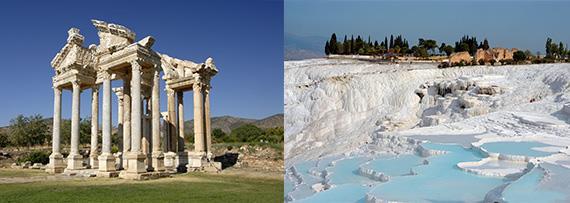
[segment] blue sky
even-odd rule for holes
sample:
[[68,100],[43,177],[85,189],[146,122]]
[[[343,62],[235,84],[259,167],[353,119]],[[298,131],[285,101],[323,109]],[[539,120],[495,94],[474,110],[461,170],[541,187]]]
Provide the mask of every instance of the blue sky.
[[[279,1],[256,0],[244,1],[169,1],[165,3],[154,1],[36,1],[1,1],[0,6],[0,36],[2,40],[0,52],[0,67],[2,71],[0,82],[0,126],[7,125],[10,119],[19,114],[29,115],[37,113],[50,118],[53,112],[53,91],[51,87],[51,78],[54,74],[50,61],[66,42],[67,30],[72,27],[79,28],[85,37],[85,46],[98,43],[97,33],[90,20],[98,19],[126,26],[137,34],[137,41],[150,34],[157,39],[152,49],[172,56],[197,62],[202,62],[209,56],[213,57],[220,72],[212,81],[211,107],[213,116],[228,115],[251,118],[260,118],[283,112],[283,3]],[[85,90],[81,96],[81,118],[90,117],[90,90]],[[71,113],[71,91],[64,91],[62,101],[63,118],[69,118]],[[192,119],[192,93],[188,91],[185,95],[185,115],[187,119]],[[161,89],[161,112],[166,110],[166,96]],[[122,81],[113,81],[112,86],[122,86]],[[113,111],[116,112],[116,98],[113,97]],[[116,113],[112,116],[116,123]]]
[[463,0],[455,1],[437,0],[415,1],[411,0],[397,1],[334,1],[317,0],[311,1],[285,0],[285,33],[301,36],[314,36],[329,37],[334,32],[341,36],[351,34],[366,36],[371,35],[373,39],[383,39],[385,35],[396,34],[402,34],[413,44],[417,44],[417,38],[433,38],[439,42],[453,43],[465,34],[476,36],[480,41],[487,37],[491,46],[506,47],[516,47],[544,53],[545,40],[549,36],[558,42],[570,43],[570,29],[568,25],[569,19],[570,1],[533,1],[529,0],[517,1],[483,1]]

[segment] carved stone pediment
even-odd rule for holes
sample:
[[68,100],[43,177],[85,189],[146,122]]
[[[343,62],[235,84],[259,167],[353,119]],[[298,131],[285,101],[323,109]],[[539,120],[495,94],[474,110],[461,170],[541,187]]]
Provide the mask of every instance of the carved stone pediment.
[[71,28],[68,32],[69,34],[67,42],[62,49],[59,51],[51,62],[52,67],[56,70],[56,75],[58,75],[69,71],[72,69],[89,69],[88,72],[94,71],[96,60],[94,54],[94,49],[86,48],[82,46],[83,40],[83,36],[79,34],[79,30],[75,28]]
[[133,43],[135,39],[136,34],[124,26],[105,22],[105,21],[96,20],[92,20],[93,25],[95,26],[98,31],[98,35],[100,40],[99,46],[97,48],[97,52],[101,53],[114,52],[123,48]]

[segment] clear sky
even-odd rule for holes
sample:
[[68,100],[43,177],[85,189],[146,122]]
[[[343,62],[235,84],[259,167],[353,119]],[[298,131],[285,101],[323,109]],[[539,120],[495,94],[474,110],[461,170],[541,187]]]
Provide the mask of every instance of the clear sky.
[[311,1],[291,0],[285,0],[285,32],[301,36],[324,36],[329,37],[334,32],[341,37],[346,34],[359,34],[366,37],[370,35],[379,40],[390,34],[401,34],[413,44],[417,44],[417,38],[433,38],[439,42],[453,43],[465,34],[476,36],[480,41],[487,37],[491,46],[506,47],[516,47],[522,49],[528,49],[534,52],[539,51],[544,54],[545,39],[549,36],[558,42],[570,43],[570,31],[569,22],[570,1],[533,1],[529,0],[517,1],[513,0],[507,1],[462,0],[452,1],[448,0],[402,1],[335,1],[315,0]]
[[[213,116],[227,115],[251,118],[260,118],[283,112],[283,2],[277,0],[221,1],[212,0],[196,1],[58,1],[1,1],[0,6],[0,69],[0,126],[8,125],[10,119],[19,114],[29,115],[37,113],[50,118],[53,112],[53,94],[51,78],[55,74],[49,62],[65,44],[68,29],[72,27],[79,28],[85,37],[85,46],[98,43],[97,31],[91,24],[91,19],[97,19],[126,26],[136,33],[138,40],[150,35],[157,39],[152,49],[176,57],[202,63],[209,56],[213,57],[220,72],[212,81],[211,106]],[[81,96],[81,118],[91,117],[90,98],[91,90],[84,90]],[[62,99],[62,118],[70,118],[71,110],[71,91],[64,91]],[[193,116],[192,105],[192,93],[185,93],[185,117],[190,120]],[[166,111],[166,97],[162,89],[161,111]],[[114,123],[116,121],[116,97],[113,96]],[[122,86],[122,81],[113,81],[112,86]]]

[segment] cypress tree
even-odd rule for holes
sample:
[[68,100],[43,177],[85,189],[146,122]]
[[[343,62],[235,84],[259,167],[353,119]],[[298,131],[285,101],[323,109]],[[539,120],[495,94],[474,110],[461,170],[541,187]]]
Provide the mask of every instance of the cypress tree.
[[343,46],[343,54],[350,54],[350,47],[349,43],[347,39],[347,38],[346,34],[344,37]]
[[331,37],[329,45],[329,50],[331,54],[337,54],[338,52],[338,47],[336,35],[334,32],[331,36]]
[[330,54],[330,51],[329,42],[327,39],[325,46],[325,54],[328,55]]
[[546,41],[546,46],[545,44],[546,52],[546,56],[548,57],[552,54],[551,51],[552,53],[551,47],[552,39],[548,37]]
[[393,49],[394,47],[394,40],[393,35],[391,35],[389,45],[389,49]]
[[564,50],[564,46],[562,42],[560,42],[559,45],[558,50],[558,54],[560,58],[563,58],[563,55],[565,55]]
[[352,54],[356,53],[354,50],[354,35],[351,35],[350,38],[350,54]]
[[483,47],[481,47],[485,50],[488,50],[490,48],[488,40],[485,38],[483,43]]

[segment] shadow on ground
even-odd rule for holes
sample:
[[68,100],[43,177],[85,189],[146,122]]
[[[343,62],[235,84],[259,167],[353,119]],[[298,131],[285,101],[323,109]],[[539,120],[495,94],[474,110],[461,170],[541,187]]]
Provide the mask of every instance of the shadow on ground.
[[228,152],[223,155],[214,157],[214,161],[223,163],[222,164],[222,169],[225,169],[229,167],[234,166],[237,162],[239,155],[239,153]]

